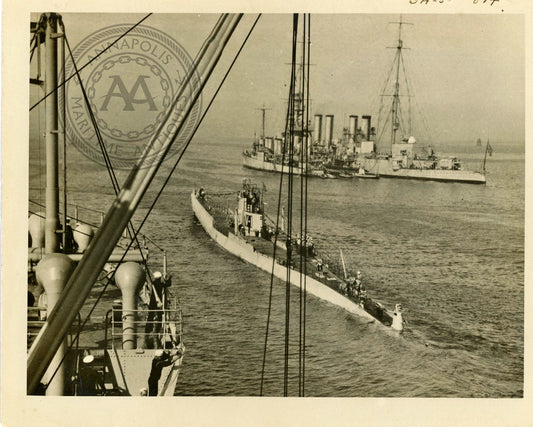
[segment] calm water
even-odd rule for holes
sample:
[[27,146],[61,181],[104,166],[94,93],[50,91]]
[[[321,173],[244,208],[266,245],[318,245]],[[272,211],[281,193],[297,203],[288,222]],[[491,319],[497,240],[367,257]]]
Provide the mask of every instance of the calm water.
[[[309,229],[322,249],[337,254],[342,248],[349,270],[361,269],[369,294],[391,308],[398,302],[402,304],[409,328],[402,338],[392,336],[335,306],[309,296],[307,300],[305,391],[307,396],[472,397],[512,397],[523,396],[524,312],[524,145],[493,142],[495,154],[488,162],[487,186],[387,179],[373,180],[309,180]],[[270,278],[267,274],[225,252],[212,241],[193,217],[189,196],[195,185],[203,185],[209,193],[236,191],[245,176],[267,185],[267,209],[274,218],[280,176],[242,168],[240,154],[247,141],[193,142],[143,231],[169,252],[169,265],[183,304],[186,353],[176,395],[258,395],[266,325]],[[265,379],[265,395],[283,395],[285,287],[275,280]],[[104,208],[112,198],[105,170],[75,153],[69,184],[74,203]],[[298,395],[298,293],[292,288],[289,394]],[[470,169],[478,168],[484,150],[473,147],[452,146],[446,151],[460,155]],[[146,200],[135,218],[138,224],[147,204]],[[38,185],[38,173],[33,173],[31,185]],[[162,179],[155,180],[151,189],[159,188]],[[159,261],[154,247],[152,261]],[[145,199],[152,200],[155,189]],[[42,195],[30,192],[34,199]]]

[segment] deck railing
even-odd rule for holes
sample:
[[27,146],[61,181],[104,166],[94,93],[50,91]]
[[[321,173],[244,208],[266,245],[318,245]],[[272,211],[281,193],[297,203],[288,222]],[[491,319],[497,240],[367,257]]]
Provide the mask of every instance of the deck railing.
[[[174,348],[180,344],[182,340],[182,315],[181,310],[178,306],[177,308],[157,309],[146,309],[128,310],[128,314],[134,314],[136,320],[131,323],[135,328],[136,348],[146,348],[169,349]],[[106,319],[105,344],[106,348],[121,348],[123,336],[122,308],[117,306],[107,312]]]

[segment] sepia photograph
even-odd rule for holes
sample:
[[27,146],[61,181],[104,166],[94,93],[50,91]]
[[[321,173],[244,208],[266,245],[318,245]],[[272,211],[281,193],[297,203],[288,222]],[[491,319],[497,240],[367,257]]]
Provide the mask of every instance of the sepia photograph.
[[[23,420],[42,419],[40,425],[71,425],[76,408],[88,412],[87,425],[126,425],[128,417],[142,410],[147,424],[176,425],[175,413],[188,425],[427,425],[434,411],[453,408],[452,425],[474,425],[491,413],[493,425],[522,425],[526,399],[527,251],[526,67],[529,39],[528,13],[505,13],[506,1],[469,1],[469,13],[454,11],[452,2],[407,1],[400,9],[292,13],[302,8],[234,13],[172,9],[141,13],[136,9],[79,11],[33,7],[17,25],[24,51],[15,53],[20,69],[3,74],[2,215],[2,400],[4,425],[19,425],[9,403],[18,395]],[[10,75],[19,83],[21,120],[14,135],[6,101]],[[6,388],[6,372],[18,361],[14,388]],[[126,414],[110,420],[104,414],[116,407]],[[419,410],[413,422],[393,420]],[[17,303],[6,311],[6,291]],[[10,227],[16,206],[19,228]],[[443,416],[432,424],[451,425]],[[15,154],[18,166],[5,164]]]

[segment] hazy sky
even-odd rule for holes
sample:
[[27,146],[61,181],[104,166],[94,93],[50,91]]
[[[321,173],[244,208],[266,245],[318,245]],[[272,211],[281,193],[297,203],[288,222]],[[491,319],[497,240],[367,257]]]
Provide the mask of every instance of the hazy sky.
[[[406,65],[415,97],[435,141],[458,140],[473,141],[479,137],[494,140],[524,140],[525,82],[524,51],[524,20],[522,15],[403,15],[403,20],[415,25],[404,27],[403,35]],[[350,114],[372,114],[376,119],[380,93],[394,55],[394,49],[386,49],[396,45],[398,26],[389,23],[400,18],[396,15],[350,14],[329,15],[312,15],[311,87],[312,113],[335,114],[335,132],[338,137]],[[272,109],[267,113],[267,134],[278,134],[284,125],[285,105],[288,89],[292,16],[288,15],[271,15],[263,15],[200,130],[198,137],[252,137],[255,131],[260,132],[261,116],[257,109],[263,104]],[[217,19],[217,15],[160,15],[154,14],[144,24],[163,31],[178,41],[194,57],[204,39]],[[63,14],[72,47],[93,32],[108,25],[136,22],[143,15],[99,15]],[[253,22],[255,15],[245,15],[221,64],[225,68]],[[220,80],[220,74],[214,73],[212,80]]]

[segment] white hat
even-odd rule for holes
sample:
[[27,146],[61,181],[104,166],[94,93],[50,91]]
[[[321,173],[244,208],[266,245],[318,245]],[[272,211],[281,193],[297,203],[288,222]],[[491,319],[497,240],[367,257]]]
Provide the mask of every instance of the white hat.
[[163,355],[164,351],[160,349],[158,350],[156,350],[154,354],[155,357],[161,357]]
[[153,274],[153,278],[156,279],[158,279],[162,277],[162,273],[158,271],[155,271]]
[[94,356],[92,355],[88,355],[83,358],[83,363],[88,364],[92,363],[94,360]]

